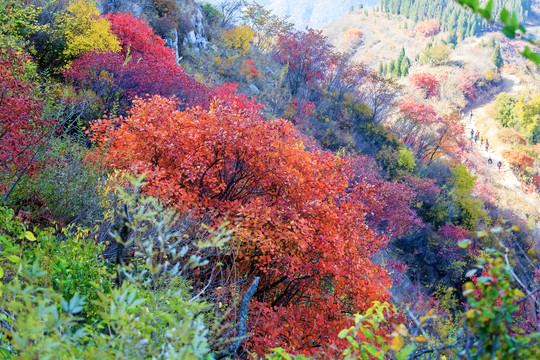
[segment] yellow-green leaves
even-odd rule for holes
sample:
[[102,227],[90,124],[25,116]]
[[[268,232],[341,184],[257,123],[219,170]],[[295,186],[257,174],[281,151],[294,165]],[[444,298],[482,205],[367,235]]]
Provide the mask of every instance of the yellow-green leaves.
[[99,17],[99,12],[97,8],[96,3],[90,0],[72,0],[69,5],[66,12],[58,17],[56,20],[63,32],[66,39],[67,45],[65,52],[65,56],[76,56],[82,53],[93,50],[102,52],[109,51],[120,52],[120,45],[116,37],[111,31],[110,24],[107,19]]
[[27,230],[24,234],[24,238],[28,240],[34,242],[32,241],[36,241],[36,237],[35,236],[32,232],[28,231]]

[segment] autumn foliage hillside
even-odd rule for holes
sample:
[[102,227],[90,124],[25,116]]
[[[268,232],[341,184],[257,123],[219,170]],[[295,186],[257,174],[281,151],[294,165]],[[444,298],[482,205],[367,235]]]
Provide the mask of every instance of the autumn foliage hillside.
[[[494,340],[485,330],[485,319],[497,317],[499,352],[506,355],[510,346],[532,358],[538,353],[530,326],[522,331],[528,335],[520,339],[513,316],[528,320],[535,304],[516,290],[498,252],[481,249],[495,240],[484,229],[495,218],[473,193],[476,178],[459,162],[463,153],[462,128],[456,108],[441,115],[428,101],[441,98],[443,79],[425,72],[409,77],[419,96],[399,98],[401,86],[337,51],[318,30],[299,31],[258,4],[200,7],[211,45],[183,49],[182,66],[163,38],[165,30],[180,29],[195,13],[182,13],[180,2],[156,1],[144,8],[146,18],[119,11],[102,14],[91,0],[73,0],[67,3],[0,3],[0,192],[1,286],[0,307],[3,311],[0,352],[10,358],[149,358],[172,359],[329,357],[334,358],[402,358],[430,353],[458,354],[462,343],[473,343],[481,359]],[[502,242],[515,241],[508,226],[496,218]],[[355,27],[347,33],[346,42],[358,45],[365,36]],[[478,265],[483,276],[468,281],[465,271]],[[517,167],[528,154],[513,153]],[[476,89],[463,81],[463,94]],[[485,309],[488,302],[498,303],[492,312]],[[461,331],[464,316],[469,330]]]

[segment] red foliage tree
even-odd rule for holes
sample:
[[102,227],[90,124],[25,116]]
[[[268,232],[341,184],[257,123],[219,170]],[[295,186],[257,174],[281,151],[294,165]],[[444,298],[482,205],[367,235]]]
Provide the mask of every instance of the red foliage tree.
[[465,143],[463,139],[463,126],[459,120],[459,113],[454,111],[444,116],[437,116],[433,106],[421,103],[411,98],[402,100],[400,108],[401,117],[394,127],[396,132],[403,142],[409,145],[415,149],[417,157],[423,160],[431,161],[436,158],[441,154],[447,154],[453,157],[455,152],[465,147]]
[[456,84],[463,94],[469,101],[473,101],[476,97],[477,88],[476,87],[476,82],[479,78],[479,74],[475,72],[469,72],[463,69],[458,75],[456,79]]
[[403,99],[399,108],[401,116],[395,127],[395,131],[405,144],[412,145],[416,144],[421,134],[420,131],[438,121],[436,112],[433,106],[418,102],[412,98]]
[[401,114],[407,118],[411,118],[415,120],[421,124],[430,124],[436,121],[437,114],[433,106],[424,104],[416,101],[412,97],[407,99],[403,99],[401,104],[399,108]]
[[439,96],[440,83],[436,76],[428,73],[417,73],[410,76],[409,80],[411,84],[422,91],[425,97],[429,98]]
[[309,28],[307,31],[287,31],[279,34],[274,56],[276,60],[283,64],[288,64],[289,69],[287,76],[292,94],[295,95],[301,86],[324,78],[325,74],[325,70],[335,62],[335,56],[333,52],[333,48],[328,42],[326,37],[322,35],[322,31],[317,31]]
[[434,19],[429,19],[431,20],[426,20],[421,22],[416,25],[416,30],[425,37],[427,37],[438,34],[440,31],[440,25],[438,20]]
[[464,138],[464,127],[460,119],[460,115],[458,111],[453,111],[439,118],[440,122],[435,127],[435,131],[432,135],[432,140],[426,150],[429,152],[425,153],[429,156],[430,161],[434,159],[439,154],[444,154],[452,157],[456,154],[465,149],[466,145]]
[[370,210],[368,218],[368,223],[370,227],[391,238],[398,238],[407,234],[411,229],[423,226],[422,222],[411,208],[416,204],[418,194],[415,188],[406,182],[393,182],[384,180],[380,175],[378,170],[376,161],[372,158],[365,156],[361,156],[354,159],[353,174],[357,177],[357,182],[362,183],[364,187],[372,189],[374,191],[362,200]]
[[30,174],[35,173],[40,164],[36,160],[36,155],[48,147],[47,136],[52,129],[52,120],[42,117],[43,105],[36,97],[37,90],[32,82],[25,79],[30,59],[26,55],[4,47],[0,47],[0,193],[5,193],[10,183],[17,177],[25,173]]
[[460,226],[455,225],[451,224],[448,224],[441,227],[438,232],[442,237],[458,241],[465,239],[470,238],[470,231]]
[[122,49],[121,53],[125,56],[129,53],[136,62],[142,58],[155,60],[156,62],[167,63],[171,62],[176,63],[175,56],[173,50],[165,45],[165,41],[153,32],[152,28],[143,20],[134,16],[129,13],[110,13],[103,16],[111,22],[111,30],[120,41]]
[[390,278],[384,270],[371,261],[371,257],[385,246],[386,238],[375,234],[366,224],[367,208],[365,204],[373,202],[376,189],[356,180],[350,159],[318,151],[309,152],[303,146],[290,122],[280,119],[268,121],[259,113],[262,106],[242,95],[236,95],[230,85],[218,89],[212,109],[208,111],[198,107],[180,111],[175,101],[156,96],[145,101],[136,100],[128,118],[102,119],[92,126],[93,139],[97,142],[96,155],[102,156],[108,166],[147,174],[147,191],[175,205],[181,210],[212,215],[216,224],[227,218],[235,230],[238,251],[236,265],[241,277],[261,276],[252,319],[263,317],[264,321],[253,321],[250,348],[261,354],[269,347],[280,346],[310,354],[317,351],[313,344],[340,344],[336,330],[352,325],[347,314],[367,309],[373,300],[386,300]]
[[108,52],[104,53],[90,52],[85,54],[74,61],[69,69],[63,73],[69,79],[79,85],[90,88],[100,96],[107,111],[120,107],[120,111],[126,111],[129,107],[133,97],[158,94],[167,97],[176,96],[186,105],[208,105],[211,94],[208,88],[185,74],[184,69],[176,64],[175,57],[171,49],[166,47],[164,41],[158,36],[153,33],[151,28],[143,21],[129,14],[118,13],[106,15],[111,23],[111,29],[120,40],[122,48],[122,53]]

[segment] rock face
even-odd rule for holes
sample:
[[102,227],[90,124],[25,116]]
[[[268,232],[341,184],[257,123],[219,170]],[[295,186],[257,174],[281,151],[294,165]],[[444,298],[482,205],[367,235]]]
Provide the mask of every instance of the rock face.
[[137,17],[142,17],[144,10],[144,5],[141,1],[117,0],[105,0],[101,2],[97,1],[98,9],[101,13],[117,12],[130,13]]
[[203,15],[199,5],[194,11],[190,18],[192,24],[193,30],[189,31],[187,35],[184,39],[182,44],[185,46],[189,45],[198,48],[205,48],[208,44],[208,40],[205,34],[204,30]]
[[178,43],[178,33],[177,29],[172,29],[167,35],[164,39],[167,46],[175,50],[176,60],[177,64],[179,60]]
[[[199,53],[200,49],[208,46],[209,42],[204,29],[204,16],[200,5],[192,0],[179,0],[182,4],[181,8],[185,9],[179,14],[179,18],[184,22],[177,28],[168,31],[165,35],[161,34],[167,45],[175,51],[177,63],[180,59],[181,47],[187,47],[192,48],[195,53]],[[156,10],[152,4],[143,0],[103,0],[97,2],[98,8],[101,13],[116,12],[128,12],[137,17],[144,18],[151,24],[152,16],[156,17]]]

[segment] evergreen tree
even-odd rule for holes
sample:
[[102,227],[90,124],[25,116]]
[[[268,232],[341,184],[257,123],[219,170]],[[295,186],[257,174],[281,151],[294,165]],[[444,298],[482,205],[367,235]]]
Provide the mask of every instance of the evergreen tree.
[[405,57],[402,62],[401,65],[401,76],[404,77],[408,75],[410,66],[410,61],[408,57]]
[[396,61],[394,60],[392,60],[389,64],[388,69],[388,73],[391,75],[393,75],[395,70],[396,65]]
[[458,39],[457,35],[455,31],[451,32],[453,33],[450,33],[446,41],[447,44],[453,44],[454,46],[457,45]]
[[487,46],[491,48],[495,48],[496,46],[495,37],[493,36],[492,35],[488,41]]
[[382,63],[382,61],[379,65],[378,73],[379,77],[382,77],[384,74],[384,68]]
[[497,44],[494,50],[492,61],[495,66],[499,71],[504,64],[504,61],[501,54],[500,46],[501,45]]
[[478,29],[477,20],[473,20],[469,34],[470,37],[477,35],[478,31]]
[[397,61],[392,61],[393,65],[392,66],[391,76],[394,77],[400,77],[401,75],[401,70],[397,63]]
[[397,62],[400,66],[402,61],[405,57],[405,50],[403,46],[399,54]]
[[[443,31],[455,31],[457,28],[461,37],[476,35],[485,30],[491,29],[492,25],[484,21],[478,16],[469,12],[468,10],[454,1],[442,0],[381,0],[380,6],[386,12],[390,14],[401,14],[412,20],[416,23],[428,19],[438,19]],[[526,20],[528,15],[531,13],[532,0],[494,0],[493,7],[493,13],[498,14],[503,6],[507,8],[510,12],[517,12],[520,17]]]

